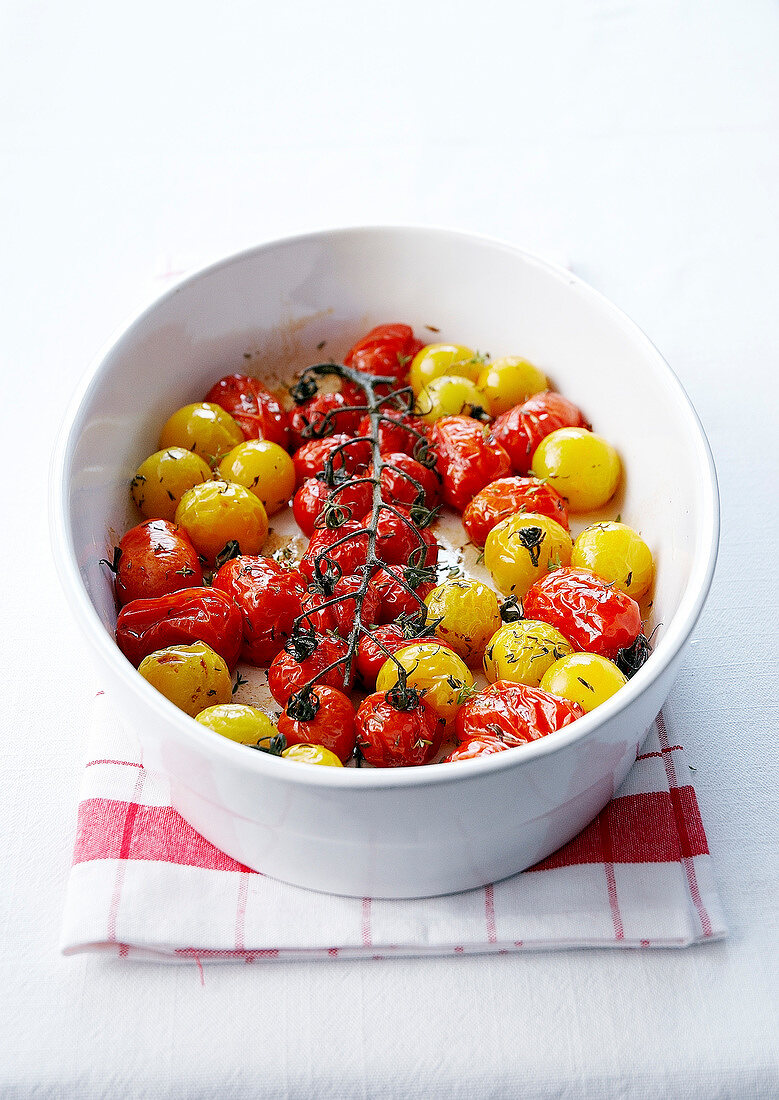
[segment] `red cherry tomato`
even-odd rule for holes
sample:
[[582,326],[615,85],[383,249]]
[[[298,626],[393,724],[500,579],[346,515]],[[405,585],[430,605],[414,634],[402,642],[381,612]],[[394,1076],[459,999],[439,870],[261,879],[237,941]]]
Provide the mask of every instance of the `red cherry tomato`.
[[497,418],[492,425],[493,437],[504,447],[510,458],[514,472],[525,475],[530,471],[533,454],[541,441],[552,432],[563,427],[591,427],[577,406],[555,391],[546,391],[534,395],[522,405],[516,406]]
[[[310,538],[323,515],[328,499],[333,491],[333,505],[343,509],[346,516],[351,519],[358,518],[370,509],[372,497],[372,486],[367,482],[363,481],[356,484],[345,484],[336,493],[322,480],[315,478],[308,478],[300,487],[293,500],[293,515],[303,534]],[[338,488],[338,478],[334,487]]]
[[213,577],[213,589],[228,593],[240,609],[243,621],[243,638],[242,655],[248,662],[258,666],[267,666],[283,647],[292,632],[294,621],[302,613],[302,603],[306,588],[306,580],[301,571],[284,569],[272,559],[258,556],[240,556],[225,563]]
[[509,456],[481,422],[466,416],[443,417],[434,424],[432,439],[438,454],[438,469],[443,481],[443,499],[451,507],[462,512],[475,495],[489,483],[510,473],[511,466]]
[[568,515],[566,502],[553,487],[535,478],[508,477],[496,480],[477,493],[465,510],[462,521],[469,538],[475,545],[483,547],[489,532],[503,520],[521,512],[531,512],[547,516],[568,530]]
[[434,757],[441,745],[442,733],[434,715],[419,700],[409,709],[398,709],[388,699],[389,693],[376,693],[366,697],[358,709],[356,721],[357,744],[366,761],[376,767],[416,766],[426,764]]
[[343,690],[351,686],[354,677],[350,673],[348,685],[344,685],[345,661],[326,672],[323,671],[336,661],[343,660],[347,656],[348,648],[346,643],[338,638],[326,636],[316,638],[316,647],[311,654],[298,660],[284,649],[275,657],[268,670],[268,686],[273,697],[279,705],[286,706],[290,696],[310,683],[320,683]]
[[315,529],[299,567],[310,582],[319,579],[316,575],[317,558],[320,566],[320,574],[324,575],[330,564],[334,564],[343,576],[354,574],[366,563],[369,537],[363,523],[353,520],[348,520],[334,528],[324,527]]
[[358,674],[366,687],[374,688],[379,670],[388,658],[388,653],[393,654],[410,644],[410,640],[405,634],[402,627],[397,624],[380,625],[369,634],[364,634],[359,641],[356,660]]
[[135,526],[124,535],[119,544],[115,587],[117,599],[120,605],[139,599],[155,598],[189,587],[202,586],[203,580],[201,566],[197,554],[184,528],[165,520],[156,519]]
[[390,376],[400,381],[406,377],[411,360],[425,345],[416,339],[412,329],[407,324],[387,324],[375,327],[352,347],[345,357],[344,364],[371,375],[382,376]]
[[134,600],[122,609],[117,619],[116,638],[120,649],[136,667],[152,652],[173,645],[202,641],[220,655],[231,668],[236,664],[242,644],[242,615],[230,595],[204,586],[182,590],[163,597]]
[[[342,576],[332,588],[331,595],[322,590],[311,590],[303,601],[303,609],[307,616],[306,622],[310,624],[312,628],[321,633],[336,631],[344,638],[348,638],[354,626],[356,614],[356,594],[363,586],[363,577],[358,575]],[[378,622],[381,596],[370,581],[361,601],[361,624],[369,628]]]
[[465,702],[458,710],[455,721],[455,729],[459,741],[466,742],[475,737],[492,736],[502,739],[507,746],[516,746],[538,739],[569,724],[585,713],[578,704],[557,697],[540,689],[505,681],[497,681]]
[[[395,511],[382,505],[376,525],[375,553],[378,560],[391,565],[408,564],[412,559],[414,565],[424,553],[425,561],[420,564],[426,564],[430,553],[428,540],[419,528],[411,519],[407,509],[398,507]],[[372,517],[369,513],[363,520],[361,526],[365,529],[372,521]]]
[[378,570],[371,581],[380,596],[379,623],[394,623],[401,615],[414,616],[423,611],[423,601],[436,586],[435,570],[421,570],[411,567],[394,566],[392,572],[384,568]]
[[246,439],[260,439],[273,442],[285,448],[289,446],[289,434],[287,414],[275,396],[256,378],[234,373],[223,378],[210,389],[204,400],[218,405],[233,416],[243,431]]
[[422,493],[424,506],[430,509],[435,508],[440,501],[441,489],[441,481],[437,471],[425,466],[401,452],[383,454],[383,462],[387,464],[382,468],[380,479],[382,497],[387,503],[411,506],[417,501],[418,496]]
[[296,449],[313,439],[326,438],[338,434],[355,435],[362,416],[362,412],[339,411],[347,408],[347,400],[341,392],[319,393],[304,403],[296,407],[289,415],[291,447]]
[[367,467],[371,459],[371,444],[364,440],[354,440],[350,435],[340,434],[320,439],[312,440],[299,448],[292,456],[296,474],[296,480],[299,487],[306,479],[315,477],[324,470],[326,461],[332,456],[332,464],[333,470],[345,469],[347,473],[353,474],[362,467]]
[[498,737],[485,734],[473,737],[461,743],[444,758],[442,763],[448,763],[488,755],[507,750],[511,747]]
[[578,650],[614,659],[619,649],[631,646],[641,632],[641,619],[639,606],[632,598],[587,570],[562,568],[544,576],[529,589],[522,601],[525,618],[544,621],[556,627]]
[[[399,410],[382,408],[379,429],[379,445],[381,454],[400,453],[413,457],[425,441],[429,443],[432,429],[420,418]],[[357,435],[366,436],[371,432],[370,417],[364,416],[359,425]]]
[[334,753],[345,764],[354,752],[356,734],[355,725],[355,711],[349,699],[341,690],[325,685],[319,685],[310,690],[305,690],[291,697],[278,720],[278,730],[285,738],[288,746],[306,743],[320,745]]

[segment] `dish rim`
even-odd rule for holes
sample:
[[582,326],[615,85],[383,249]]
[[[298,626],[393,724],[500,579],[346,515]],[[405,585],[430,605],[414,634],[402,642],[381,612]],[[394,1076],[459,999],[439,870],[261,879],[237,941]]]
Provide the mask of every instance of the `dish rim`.
[[[78,384],[64,415],[51,458],[49,503],[50,529],[55,563],[67,601],[88,642],[132,692],[137,692],[163,722],[171,723],[179,738],[193,740],[197,748],[222,760],[227,766],[243,767],[261,777],[302,786],[359,792],[455,783],[527,765],[587,737],[626,709],[667,670],[683,649],[700,616],[713,579],[719,546],[720,506],[716,471],[710,445],[697,413],[679,378],[643,330],[607,297],[567,269],[502,240],[484,234],[430,225],[360,225],[319,229],[267,241],[206,264],[186,275],[134,312],[97,353]],[[364,234],[409,234],[457,238],[514,255],[564,282],[645,347],[659,378],[664,380],[688,422],[701,478],[695,482],[702,509],[696,531],[706,552],[693,561],[690,580],[670,624],[649,660],[614,696],[567,727],[521,747],[521,751],[495,754],[444,764],[381,769],[290,767],[289,762],[220,737],[196,723],[139,676],[103,625],[83,581],[75,555],[68,506],[69,483],[64,476],[74,453],[87,401],[98,384],[107,360],[132,329],[183,289],[210,274],[278,248],[299,242],[324,243],[330,238]]]

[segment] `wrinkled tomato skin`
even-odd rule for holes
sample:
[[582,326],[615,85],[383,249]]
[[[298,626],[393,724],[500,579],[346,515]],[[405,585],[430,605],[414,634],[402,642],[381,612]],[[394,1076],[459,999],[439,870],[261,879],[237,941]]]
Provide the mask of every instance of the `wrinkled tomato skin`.
[[400,381],[406,377],[412,359],[425,345],[416,339],[410,326],[403,324],[386,324],[375,327],[351,348],[344,359],[345,365],[375,376],[390,376]]
[[484,487],[466,507],[462,521],[469,538],[476,546],[483,547],[490,531],[503,520],[523,511],[544,515],[558,523],[567,531],[569,526],[566,502],[555,489],[536,478],[509,477],[499,479]]
[[297,570],[287,570],[271,559],[258,556],[241,556],[226,562],[215,575],[212,584],[215,590],[223,591],[231,597],[240,610],[243,622],[243,642],[241,654],[247,662],[260,667],[268,665],[283,647],[292,632],[294,621],[302,612],[302,603],[306,588],[306,578]]
[[320,745],[332,752],[345,764],[353,754],[356,736],[355,723],[355,711],[349,699],[341,690],[321,684],[314,689],[311,697],[317,700],[319,707],[313,718],[309,720],[294,719],[289,716],[286,707],[278,720],[278,730],[285,738],[288,746],[296,744],[309,744]]
[[[364,523],[349,519],[336,528],[322,527],[315,530],[299,566],[309,582],[316,581],[315,568],[317,555],[324,554],[328,560],[340,568],[342,576],[355,574],[367,562],[368,536]],[[321,564],[323,571],[327,564],[323,557]],[[335,546],[341,539],[345,540],[341,545]]]
[[347,408],[347,400],[340,391],[333,393],[319,393],[309,400],[294,409],[289,415],[290,440],[292,449],[297,449],[314,438],[326,438],[339,434],[354,435],[360,422],[362,412],[339,411]]
[[209,391],[204,400],[222,407],[237,421],[247,439],[261,439],[271,441],[288,450],[289,444],[289,431],[287,414],[275,396],[256,378],[234,373],[219,380]]
[[507,476],[511,469],[511,462],[507,453],[480,421],[464,416],[443,417],[434,424],[432,439],[437,453],[438,472],[441,476],[443,485],[443,498],[446,504],[462,513],[475,495],[492,481]]
[[[367,468],[371,458],[371,446],[367,440],[353,440],[351,436],[344,434],[339,434],[320,439],[312,440],[304,444],[295,451],[292,457],[295,468],[297,485],[301,486],[307,479],[312,478],[323,471],[328,458],[333,455],[332,470],[344,469],[349,474],[354,474],[362,468]],[[343,450],[337,450],[343,446]]]
[[[348,575],[342,577],[336,582],[331,597],[320,591],[309,591],[303,602],[303,609],[309,617],[306,621],[316,630],[321,633],[336,631],[344,638],[348,638],[354,626],[356,613],[356,600],[354,594],[362,587],[363,577],[358,575]],[[371,627],[378,623],[381,603],[381,596],[370,581],[363,597],[361,609],[361,621],[364,626]]]
[[155,519],[135,526],[124,535],[119,544],[120,555],[116,575],[115,591],[120,606],[137,599],[148,599],[167,595],[185,588],[203,586],[202,570],[197,553],[183,528],[167,520]]
[[484,735],[497,737],[510,747],[536,740],[568,725],[585,713],[580,706],[537,688],[506,681],[497,681],[465,702],[458,711],[455,722],[456,735],[461,743]]
[[428,763],[440,749],[443,733],[433,714],[421,702],[410,711],[399,711],[388,702],[384,693],[379,692],[368,696],[359,707],[356,720],[357,744],[367,762],[376,767],[418,766]]
[[116,638],[120,649],[136,667],[151,653],[175,644],[186,644],[202,641],[221,656],[231,669],[235,666],[241,649],[243,634],[241,612],[229,595],[212,588],[198,587],[185,589],[166,596],[132,601],[122,609],[117,619]]
[[[424,498],[422,502],[427,508],[432,509],[440,502],[441,482],[438,472],[425,466],[401,452],[383,454],[383,461],[386,465],[382,469],[380,477],[382,499],[389,504],[410,506],[415,503],[421,490]],[[413,483],[419,483],[420,489]]]
[[441,763],[447,763],[476,758],[482,756],[488,755],[507,750],[511,747],[497,736],[484,735],[475,736],[460,744],[443,759]]
[[[293,515],[303,534],[310,538],[317,526],[321,526],[320,520],[326,503],[332,490],[324,481],[314,477],[306,479],[293,498]],[[370,510],[372,497],[372,486],[366,482],[346,486],[333,497],[335,504],[344,509],[350,519],[358,518]]]
[[541,441],[555,430],[565,427],[591,427],[582,413],[574,404],[557,392],[545,391],[533,396],[523,404],[515,407],[497,418],[492,425],[493,437],[506,449],[514,472],[521,475],[530,473],[533,454]]
[[[379,448],[382,455],[393,453],[403,453],[410,457],[414,457],[415,449],[422,444],[419,435],[429,442],[431,435],[431,428],[420,418],[409,413],[394,409],[382,409],[382,418],[379,425]],[[370,435],[371,431],[370,417],[364,416],[359,425],[357,434],[361,436]]]
[[[401,565],[408,564],[414,554],[414,561],[424,553],[425,559],[429,556],[427,540],[420,529],[411,520],[407,510],[403,508],[396,509],[398,513],[382,506],[376,526],[375,554],[378,560],[390,565]],[[364,528],[372,523],[372,514],[367,514],[360,525]]]
[[362,682],[367,688],[374,689],[379,671],[388,658],[385,649],[394,654],[409,644],[409,640],[405,635],[401,626],[393,623],[379,626],[368,634],[363,635],[359,640],[356,663],[358,673]]
[[[299,662],[292,656],[283,650],[275,657],[268,670],[268,685],[272,696],[280,706],[285,707],[291,695],[301,689],[309,682],[320,683],[346,691],[344,684],[344,665],[337,666],[322,676],[323,670],[335,661],[346,656],[347,646],[341,639],[323,636],[318,639],[317,647],[312,655]],[[353,681],[353,676],[350,676],[348,688]]]
[[[416,598],[409,590],[412,586],[407,579],[403,581],[383,567],[373,576],[372,583],[380,595],[379,622],[383,624],[393,623],[402,615],[409,616],[424,613],[424,600],[436,586],[435,580],[421,582],[412,591],[416,593]],[[404,567],[397,567],[396,572],[404,575]]]
[[548,574],[531,586],[522,601],[525,617],[546,622],[557,628],[578,650],[613,659],[620,649],[632,645],[642,628],[639,605],[632,598],[587,570],[562,568]]

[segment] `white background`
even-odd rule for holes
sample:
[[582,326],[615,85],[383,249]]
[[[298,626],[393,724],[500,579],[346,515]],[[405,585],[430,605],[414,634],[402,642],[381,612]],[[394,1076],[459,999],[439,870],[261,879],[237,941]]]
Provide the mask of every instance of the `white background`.
[[[776,596],[777,372],[779,368],[779,8],[768,0],[417,3],[135,3],[6,1],[0,12],[1,154],[0,346],[6,463],[2,499],[0,810],[0,1093],[15,1096],[331,1096],[770,1096],[779,1090],[776,1002]],[[726,943],[680,952],[607,953],[210,967],[202,987],[196,970],[57,956],[56,942],[73,837],[83,738],[96,681],[56,583],[47,542],[46,483],[51,441],[75,382],[112,331],[162,283],[160,276],[273,237],[327,225],[425,222],[481,231],[565,261],[628,312],[652,336],[688,389],[712,441],[723,497],[723,544],[713,591],[667,713],[673,730],[687,748],[732,935]]]

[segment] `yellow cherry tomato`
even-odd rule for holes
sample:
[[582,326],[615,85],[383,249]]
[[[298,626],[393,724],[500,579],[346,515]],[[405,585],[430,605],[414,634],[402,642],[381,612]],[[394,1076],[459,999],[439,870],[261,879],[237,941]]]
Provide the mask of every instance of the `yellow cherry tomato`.
[[170,447],[154,453],[139,466],[131,483],[131,492],[135,503],[145,518],[172,520],[182,495],[195,485],[209,480],[212,475],[208,464],[195,453],[182,447]]
[[570,562],[572,543],[569,534],[555,521],[544,515],[527,512],[511,516],[492,529],[487,536],[484,552],[484,562],[499,590],[506,595],[513,594],[520,598],[524,596],[532,584],[549,571]]
[[282,757],[308,764],[335,767],[343,767],[341,760],[331,751],[322,746],[308,743],[299,743],[289,747],[282,752]]
[[543,439],[533,454],[532,471],[535,476],[546,479],[568,502],[571,512],[585,512],[598,508],[607,503],[615,493],[620,480],[621,464],[618,453],[606,439],[583,428],[568,427],[556,430]]
[[538,686],[548,669],[561,658],[574,652],[572,645],[558,630],[549,624],[540,621],[527,619],[505,624],[491,638],[485,650],[483,665],[486,677],[492,684],[501,679],[530,686]]
[[242,485],[220,481],[212,481],[193,487],[184,494],[175,514],[175,522],[184,527],[198,553],[211,565],[231,540],[237,542],[241,554],[252,555],[259,553],[268,534],[268,520],[263,504],[256,496]]
[[257,708],[248,705],[227,702],[206,707],[195,717],[198,722],[224,737],[236,742],[249,745],[269,745],[271,739],[278,735],[278,729],[269,716]]
[[419,395],[426,386],[436,378],[444,374],[465,377],[475,381],[483,365],[483,359],[467,346],[442,343],[428,344],[415,356],[409,369],[409,381],[415,395]]
[[552,665],[541,680],[540,688],[553,694],[577,703],[587,712],[602,704],[626,683],[627,679],[614,663],[601,656],[585,653],[575,653],[559,660]]
[[478,386],[487,396],[492,415],[497,416],[524,402],[533,394],[547,390],[549,386],[548,379],[540,370],[527,360],[519,357],[503,357],[482,368],[477,381]]
[[574,544],[571,560],[572,567],[588,569],[604,580],[637,600],[646,593],[651,583],[654,569],[652,554],[644,540],[633,529],[619,522],[605,522],[592,525],[581,532]]
[[160,448],[180,446],[197,453],[212,465],[245,438],[242,430],[233,417],[218,405],[206,402],[187,405],[174,412],[163,427],[160,436]]
[[[395,655],[395,659],[407,673],[407,685],[419,692],[427,706],[445,723],[451,722],[460,706],[470,694],[468,690],[473,687],[473,677],[464,662],[455,653],[432,641],[415,643],[401,649]],[[387,692],[398,682],[398,670],[395,661],[390,659],[381,668],[377,677],[376,692]]]
[[479,664],[486,644],[500,625],[501,621],[498,599],[492,589],[477,581],[464,578],[446,581],[434,589],[426,598],[428,623],[440,619],[435,628],[436,637],[449,644],[462,659],[471,667]]
[[427,423],[433,423],[444,416],[470,415],[473,409],[480,408],[489,411],[489,403],[486,395],[470,379],[449,375],[440,375],[421,391],[416,402],[416,411]]
[[226,481],[238,483],[250,490],[263,504],[268,515],[274,514],[288,502],[294,493],[296,477],[293,461],[287,452],[276,443],[263,440],[251,440],[234,447],[219,463],[219,473]]
[[156,651],[144,658],[138,669],[139,673],[162,694],[181,710],[193,717],[211,704],[226,703],[231,699],[232,691],[231,677],[226,662],[205,643],[198,642],[187,645],[176,645]]

